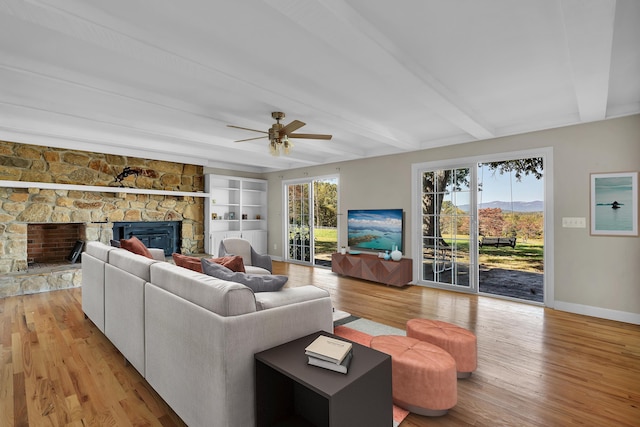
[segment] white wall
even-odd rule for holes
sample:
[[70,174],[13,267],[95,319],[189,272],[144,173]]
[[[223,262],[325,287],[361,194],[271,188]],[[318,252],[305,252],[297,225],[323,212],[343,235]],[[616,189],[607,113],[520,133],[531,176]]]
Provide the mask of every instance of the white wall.
[[[381,208],[404,208],[406,215],[405,239],[409,242],[411,218],[411,164],[417,163],[547,147],[553,147],[554,181],[554,259],[555,307],[563,310],[640,324],[640,237],[619,237],[589,236],[589,229],[561,228],[562,217],[583,217],[589,220],[589,194],[590,172],[640,171],[640,114],[628,117],[476,142],[409,153],[293,170],[270,173],[263,176],[269,180],[269,254],[282,258],[282,180],[336,174],[340,174],[340,212],[344,218],[348,209]],[[346,221],[341,221],[339,236],[346,236]],[[410,245],[405,244],[406,256],[412,256]]]

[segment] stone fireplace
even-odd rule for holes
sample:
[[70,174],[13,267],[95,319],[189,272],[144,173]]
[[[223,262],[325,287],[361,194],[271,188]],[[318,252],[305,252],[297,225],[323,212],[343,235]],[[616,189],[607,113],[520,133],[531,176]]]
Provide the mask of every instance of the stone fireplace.
[[[198,166],[68,150],[0,141],[0,297],[81,285],[80,263],[72,264],[67,258],[77,241],[100,241],[107,244],[114,238],[114,223],[174,222],[179,226],[178,251],[187,254],[204,252],[204,197],[193,197],[190,193],[202,192],[204,188],[202,167]],[[126,167],[141,171],[117,183],[114,177]],[[12,187],[11,182],[20,183]],[[120,192],[115,186],[124,188]],[[100,191],[106,187],[110,191]]]

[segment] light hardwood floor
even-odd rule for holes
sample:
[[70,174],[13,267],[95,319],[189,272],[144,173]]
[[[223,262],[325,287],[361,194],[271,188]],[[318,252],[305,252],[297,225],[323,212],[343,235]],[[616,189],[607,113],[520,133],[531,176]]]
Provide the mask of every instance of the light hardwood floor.
[[[477,333],[479,368],[469,379],[458,380],[458,404],[444,417],[428,418],[410,414],[400,427],[453,426],[640,426],[640,326],[593,318],[487,297],[472,296],[414,286],[399,289],[334,275],[329,270],[275,262],[274,273],[290,275],[290,286],[310,283],[329,290],[336,308],[401,329],[409,318],[421,317],[450,321]],[[81,288],[0,299],[0,426],[126,426],[130,425],[179,426],[183,424],[134,369],[125,365],[120,354],[89,320],[84,319],[81,306]]]

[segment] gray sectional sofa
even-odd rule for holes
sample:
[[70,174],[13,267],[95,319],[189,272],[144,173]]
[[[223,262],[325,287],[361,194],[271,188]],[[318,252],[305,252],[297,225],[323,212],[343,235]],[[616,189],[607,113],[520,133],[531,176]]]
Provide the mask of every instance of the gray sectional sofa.
[[242,284],[221,280],[165,262],[164,257],[152,250],[154,260],[97,242],[88,242],[82,257],[83,311],[182,419],[190,426],[234,427],[255,426],[254,354],[319,330],[333,332],[332,305],[328,292],[310,285],[283,289],[277,292],[256,293]]

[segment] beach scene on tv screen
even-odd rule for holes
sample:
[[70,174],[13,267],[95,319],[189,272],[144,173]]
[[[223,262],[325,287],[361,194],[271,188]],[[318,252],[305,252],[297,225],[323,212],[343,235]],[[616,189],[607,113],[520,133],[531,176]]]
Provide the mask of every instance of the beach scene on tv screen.
[[388,210],[348,210],[348,244],[351,249],[376,250],[393,250],[396,245],[402,251],[402,242],[403,214],[401,209],[392,209]]

